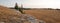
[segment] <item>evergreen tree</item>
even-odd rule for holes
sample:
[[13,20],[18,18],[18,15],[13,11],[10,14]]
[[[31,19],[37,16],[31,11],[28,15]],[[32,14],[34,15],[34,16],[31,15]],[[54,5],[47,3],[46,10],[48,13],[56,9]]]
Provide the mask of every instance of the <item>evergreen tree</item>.
[[17,3],[15,5],[15,9],[18,10],[19,9]]
[[23,8],[22,4],[20,8],[18,8],[17,2],[15,5],[15,9],[18,10],[23,14],[24,14],[23,9]]

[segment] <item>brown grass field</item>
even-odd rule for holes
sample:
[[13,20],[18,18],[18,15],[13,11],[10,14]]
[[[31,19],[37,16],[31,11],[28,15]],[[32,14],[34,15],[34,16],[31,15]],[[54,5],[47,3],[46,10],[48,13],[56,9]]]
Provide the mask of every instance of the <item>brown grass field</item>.
[[[15,23],[18,22],[17,18],[19,18],[21,14],[20,13],[18,13],[16,11],[7,8],[7,7],[0,6],[0,23]],[[16,19],[13,19],[15,17]],[[14,20],[15,20],[15,21]],[[13,22],[14,21],[14,22]]]
[[[25,13],[33,16],[40,20],[43,20],[47,23],[60,23],[60,10],[24,10]],[[17,13],[16,11],[9,9],[6,7],[4,7],[0,6],[0,22],[9,23],[13,21],[15,22],[13,23],[17,23],[20,19],[17,19],[21,16],[19,15],[23,15],[21,13]],[[13,20],[13,18],[14,18],[14,19]]]
[[37,19],[42,20],[43,20],[47,23],[60,23],[60,10],[24,10],[25,13],[28,14],[35,16]]

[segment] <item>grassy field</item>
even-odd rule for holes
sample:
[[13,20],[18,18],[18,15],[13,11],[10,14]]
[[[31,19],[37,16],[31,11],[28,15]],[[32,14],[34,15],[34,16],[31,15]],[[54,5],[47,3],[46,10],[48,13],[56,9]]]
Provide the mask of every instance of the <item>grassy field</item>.
[[[47,23],[60,23],[60,10],[24,10],[25,13],[29,15],[31,15],[35,17],[40,20],[43,20]],[[11,9],[6,8],[8,7],[4,7],[0,6],[0,23],[2,22],[5,23],[18,23],[20,20],[20,18],[22,14],[17,12],[18,11]]]
[[20,18],[21,13],[16,13],[18,12],[13,10],[6,8],[8,7],[4,7],[0,6],[0,23],[17,23],[18,21],[19,16]]
[[46,21],[46,23],[60,23],[60,10],[24,10],[25,13],[28,14],[35,16],[37,19]]

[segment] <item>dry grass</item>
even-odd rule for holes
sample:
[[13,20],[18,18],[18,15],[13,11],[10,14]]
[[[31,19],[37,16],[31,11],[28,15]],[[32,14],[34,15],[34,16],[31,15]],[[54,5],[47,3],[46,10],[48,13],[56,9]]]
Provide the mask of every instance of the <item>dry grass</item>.
[[[16,11],[9,9],[6,7],[4,7],[0,6],[0,23],[12,23],[14,22],[12,21],[17,21],[13,23],[15,23],[19,21],[18,20],[16,20],[20,17],[21,13],[17,13]],[[15,17],[16,19],[12,19]]]
[[38,19],[46,21],[48,23],[60,23],[60,11],[58,10],[24,10],[26,14],[29,14],[34,16]]
[[[24,10],[26,14],[32,15],[36,17],[37,19],[42,20],[43,20],[47,23],[60,23],[60,11],[58,10]],[[6,7],[4,7],[0,6],[0,23],[2,22],[3,23],[19,23],[20,19],[20,15],[23,15],[21,13],[17,13],[16,11],[9,9]]]

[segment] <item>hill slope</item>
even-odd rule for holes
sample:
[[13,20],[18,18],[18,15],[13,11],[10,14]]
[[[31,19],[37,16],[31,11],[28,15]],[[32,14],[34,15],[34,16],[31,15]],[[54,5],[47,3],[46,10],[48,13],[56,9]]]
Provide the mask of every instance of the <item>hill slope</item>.
[[16,10],[14,9],[9,9],[6,7],[4,7],[0,6],[0,23],[40,23],[38,22],[42,23],[46,23],[42,20],[39,20],[37,19],[31,15],[27,14],[22,14]]
[[[21,13],[19,13],[16,11],[9,9],[6,7],[0,6],[0,23],[14,23],[18,22],[19,21],[15,21],[20,17]],[[15,22],[13,22],[13,21],[14,21]]]

